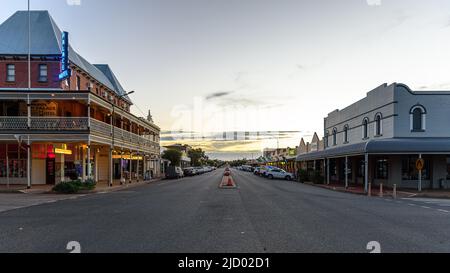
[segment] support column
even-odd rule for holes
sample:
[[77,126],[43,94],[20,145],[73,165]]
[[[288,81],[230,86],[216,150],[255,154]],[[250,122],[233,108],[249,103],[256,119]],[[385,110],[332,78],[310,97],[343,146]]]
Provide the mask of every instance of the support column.
[[369,154],[366,153],[365,156],[364,167],[365,165],[365,173],[364,177],[365,185],[365,192],[368,193],[369,189]]
[[138,153],[137,156],[137,167],[136,171],[137,177],[137,182],[138,182],[140,181],[139,176],[139,166],[140,162],[139,157],[140,157],[140,153]]
[[94,152],[94,180],[97,184],[99,180],[98,171],[98,161],[99,153],[97,149],[95,149]]
[[28,93],[27,98],[27,126],[29,130],[31,127],[31,105],[30,96]]
[[109,173],[109,186],[112,187],[113,185],[113,149],[114,151],[113,146],[110,147],[109,156],[110,162],[109,166],[110,164]]
[[347,190],[349,186],[348,175],[348,156],[346,156],[345,159],[345,187]]
[[123,150],[121,150],[120,165],[120,183],[122,186],[125,182],[123,175],[124,171],[123,170],[123,160],[124,162],[123,156],[123,152],[124,154]]
[[129,174],[130,178],[129,182],[131,185],[132,181],[132,152],[130,149],[130,154],[129,169]]
[[31,145],[30,138],[28,135],[27,148],[27,188],[30,189],[31,189],[32,185],[31,176],[32,167],[31,169]]
[[326,160],[326,170],[327,176],[326,174],[327,180],[327,185],[330,185],[330,160],[328,157]]
[[[422,192],[422,170],[419,170],[418,185],[418,191],[421,192]],[[422,159],[422,154],[419,154],[419,160]]]
[[86,181],[86,165],[85,150],[83,146],[81,148],[82,152],[81,150],[82,167],[82,181]]
[[88,111],[87,115],[88,119],[88,128],[90,131],[91,125],[91,106],[90,97],[88,100],[88,106],[87,104]]
[[10,186],[10,179],[9,162],[9,152],[8,150],[9,146],[10,145],[6,144],[6,165],[7,181],[7,188],[11,187]]
[[65,155],[63,154],[61,154],[61,168],[60,172],[61,180],[60,182],[65,182]]
[[91,175],[92,170],[91,161],[91,144],[89,141],[87,149],[87,171],[88,173],[87,178],[88,180],[92,178]]

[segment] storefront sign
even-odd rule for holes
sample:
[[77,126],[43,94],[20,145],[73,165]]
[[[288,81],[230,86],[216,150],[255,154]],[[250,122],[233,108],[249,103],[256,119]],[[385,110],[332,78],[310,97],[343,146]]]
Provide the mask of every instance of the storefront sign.
[[57,148],[55,148],[55,154],[62,154],[67,155],[71,155],[74,153],[70,150]]
[[58,104],[55,102],[37,102],[32,104],[32,116],[43,117],[53,117],[57,116]]
[[[122,155],[124,156],[118,155],[113,155],[113,159],[119,159],[128,160],[130,159],[130,155]],[[134,156],[133,155],[132,160],[143,160],[143,157],[141,156]]]
[[62,33],[61,42],[61,49],[62,53],[61,58],[61,72],[59,75],[59,80],[62,81],[71,77],[71,70],[69,67],[69,36],[68,32],[64,32]]

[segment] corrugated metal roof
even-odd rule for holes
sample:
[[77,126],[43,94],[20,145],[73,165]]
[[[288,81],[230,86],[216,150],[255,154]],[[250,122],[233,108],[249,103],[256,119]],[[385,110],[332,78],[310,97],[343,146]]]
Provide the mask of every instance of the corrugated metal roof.
[[317,160],[327,158],[331,158],[348,156],[368,153],[371,154],[400,154],[402,153],[407,154],[418,153],[425,154],[437,154],[446,153],[450,154],[450,138],[390,138],[388,139],[370,140],[369,142],[365,142],[333,148],[322,151],[305,154],[297,156],[297,161],[306,161]]
[[115,75],[112,70],[108,64],[94,64],[94,66],[102,72],[109,80],[114,86],[115,90],[117,90],[118,93],[123,96],[123,98],[131,102],[131,101],[127,95],[124,95],[127,93],[122,86]]
[[[48,11],[30,11],[31,31],[31,55],[52,55],[61,56],[61,31],[51,16]],[[0,55],[28,55],[28,11],[18,11],[0,25]],[[119,95],[123,95],[125,91],[108,65],[109,73],[105,74],[104,71],[93,65],[80,55],[69,45],[69,58],[71,62],[83,70],[102,84],[114,91]],[[125,98],[130,102],[129,98]]]

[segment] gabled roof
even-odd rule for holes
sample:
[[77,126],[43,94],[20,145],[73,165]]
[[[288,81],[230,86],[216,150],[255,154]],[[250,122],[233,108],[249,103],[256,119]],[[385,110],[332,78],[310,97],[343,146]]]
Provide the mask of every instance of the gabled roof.
[[[30,11],[31,33],[31,55],[61,56],[61,38],[62,32],[51,16],[48,11]],[[28,11],[18,11],[0,25],[0,55],[28,55]],[[108,65],[106,69],[100,69],[90,63],[80,55],[69,45],[69,60],[74,64],[94,78],[99,82],[115,92],[119,95],[123,95],[125,91]],[[125,97],[130,103],[129,98]]]

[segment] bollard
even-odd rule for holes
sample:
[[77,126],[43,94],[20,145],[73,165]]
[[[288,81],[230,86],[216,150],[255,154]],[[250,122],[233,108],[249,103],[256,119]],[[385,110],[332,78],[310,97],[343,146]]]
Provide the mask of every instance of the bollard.
[[393,198],[396,199],[397,199],[397,186],[395,183],[393,186]]
[[373,195],[371,193],[372,189],[372,185],[370,182],[368,185],[368,196],[370,197]]
[[383,193],[383,185],[381,182],[380,187],[380,191],[379,196],[382,198],[384,194]]

